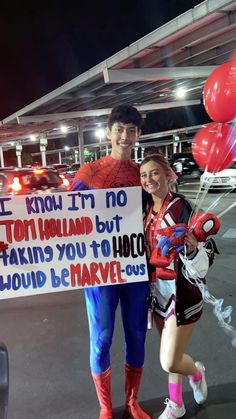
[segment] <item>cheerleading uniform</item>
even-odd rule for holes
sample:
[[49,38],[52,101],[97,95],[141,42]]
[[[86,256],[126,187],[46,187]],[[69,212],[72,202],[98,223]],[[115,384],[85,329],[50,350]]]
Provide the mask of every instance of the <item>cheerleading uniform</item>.
[[[189,281],[189,274],[185,272],[181,258],[177,252],[176,256],[170,267],[174,269],[176,273],[176,279],[161,279],[156,277],[155,272],[155,267],[149,264],[149,273],[151,282],[150,287],[150,292],[152,300],[152,308],[154,313],[164,320],[168,319],[173,314],[176,316],[177,326],[195,322],[201,317],[203,305],[203,299],[201,291],[192,281]],[[156,246],[156,230],[159,228],[164,228],[178,224],[183,223],[187,225],[192,211],[190,204],[183,196],[169,192],[167,197],[159,213],[155,213],[151,205],[149,205],[146,212],[145,229],[145,235],[150,254]],[[207,254],[202,244],[199,244],[197,251],[193,258],[189,257],[188,264],[194,274],[193,275],[197,273],[197,277],[203,280],[209,266],[209,262]]]
[[[123,325],[126,345],[126,364],[136,368],[142,367],[144,360],[144,349],[147,321],[147,299],[149,288],[148,281],[143,282],[95,287],[84,289],[90,335],[90,364],[92,372],[96,374],[101,374],[109,368],[110,364],[110,350],[114,328],[116,307],[120,301]],[[139,166],[130,160],[115,160],[111,156],[107,156],[99,160],[85,164],[80,168],[76,175],[71,190],[84,190],[140,186]]]

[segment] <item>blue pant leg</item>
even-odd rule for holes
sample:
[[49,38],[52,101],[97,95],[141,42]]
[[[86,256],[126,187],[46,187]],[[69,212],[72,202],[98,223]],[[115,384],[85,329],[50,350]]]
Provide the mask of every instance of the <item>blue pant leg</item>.
[[112,342],[112,338],[114,330],[115,314],[119,299],[120,287],[119,285],[115,286],[104,286],[84,289],[88,320],[90,337],[90,363],[91,371],[96,374],[99,374],[107,370],[110,365],[110,349]]
[[143,365],[145,349],[144,349],[147,326],[147,318],[148,308],[147,299],[149,291],[149,281],[145,282],[139,282],[122,285],[121,297],[121,310],[126,343],[126,363],[137,368]]

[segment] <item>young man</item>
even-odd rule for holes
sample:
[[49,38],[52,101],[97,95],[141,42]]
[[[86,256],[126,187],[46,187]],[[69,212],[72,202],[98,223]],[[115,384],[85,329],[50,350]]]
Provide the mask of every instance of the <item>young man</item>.
[[[112,407],[110,387],[110,350],[114,328],[116,307],[120,301],[126,347],[125,362],[125,407],[132,419],[147,419],[151,417],[142,410],[137,401],[137,396],[141,378],[144,359],[144,349],[147,321],[147,309],[148,281],[137,283],[121,284],[113,286],[104,286],[85,289],[85,297],[90,333],[90,364],[92,375],[101,409],[99,419],[112,419]],[[81,190],[140,186],[139,169],[138,165],[131,160],[131,151],[140,134],[142,118],[137,109],[126,105],[120,105],[113,109],[108,119],[107,138],[111,141],[112,149],[111,154],[96,161],[82,166],[77,173],[71,190]]]

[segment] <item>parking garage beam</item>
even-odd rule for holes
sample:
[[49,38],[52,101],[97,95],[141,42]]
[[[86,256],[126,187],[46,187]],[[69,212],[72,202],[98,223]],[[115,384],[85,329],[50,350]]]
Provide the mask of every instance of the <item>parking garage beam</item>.
[[4,160],[3,149],[4,148],[0,147],[0,163],[2,168],[4,168]]

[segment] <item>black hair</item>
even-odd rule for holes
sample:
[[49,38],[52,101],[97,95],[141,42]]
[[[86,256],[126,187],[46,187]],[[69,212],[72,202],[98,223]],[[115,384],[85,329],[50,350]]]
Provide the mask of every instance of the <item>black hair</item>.
[[108,125],[109,129],[111,129],[114,123],[119,122],[126,124],[131,123],[135,124],[134,125],[140,129],[142,125],[143,121],[142,117],[140,113],[136,108],[129,105],[119,105],[115,107],[114,107],[111,112],[108,119]]

